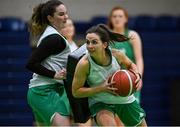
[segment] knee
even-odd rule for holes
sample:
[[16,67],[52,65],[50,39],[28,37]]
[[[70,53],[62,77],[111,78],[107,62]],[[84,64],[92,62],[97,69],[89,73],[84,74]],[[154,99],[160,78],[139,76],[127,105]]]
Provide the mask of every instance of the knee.
[[101,126],[117,126],[116,122],[115,121],[114,114],[112,112],[105,110],[101,110],[103,111],[98,112],[96,116],[97,124]]

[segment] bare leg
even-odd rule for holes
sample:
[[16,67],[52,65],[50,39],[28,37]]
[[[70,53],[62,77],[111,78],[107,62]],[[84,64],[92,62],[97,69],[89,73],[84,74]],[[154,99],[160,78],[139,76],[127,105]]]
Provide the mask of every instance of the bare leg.
[[58,113],[56,113],[52,121],[52,126],[70,126],[70,118],[67,116],[68,117],[64,116],[63,116]]
[[100,110],[102,111],[98,112],[96,117],[97,123],[99,126],[117,126],[114,116],[115,115],[111,112],[107,110]]
[[147,124],[144,118],[138,126],[145,127],[147,127]]
[[124,126],[123,122],[121,121],[117,114],[115,114],[115,120],[117,124],[117,126]]

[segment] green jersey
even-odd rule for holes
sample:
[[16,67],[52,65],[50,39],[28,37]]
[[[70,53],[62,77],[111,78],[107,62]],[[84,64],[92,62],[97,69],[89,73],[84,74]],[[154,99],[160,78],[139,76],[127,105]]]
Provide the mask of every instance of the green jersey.
[[[135,59],[134,52],[132,45],[130,42],[131,41],[126,41],[122,43],[120,42],[115,42],[114,44],[110,45],[112,49],[115,48],[113,49],[117,49],[124,53],[131,61],[135,63]],[[127,29],[126,28],[125,35],[126,36],[128,37],[129,33],[129,30]]]
[[[88,77],[87,76],[87,81],[90,87],[92,87],[97,86],[101,84],[110,76],[119,69],[120,69],[120,67],[115,57],[110,54],[111,56],[111,63],[109,65],[105,66],[101,66],[95,63],[89,54],[88,53],[88,58],[90,65],[90,71]],[[90,108],[93,104],[100,102],[108,104],[123,104],[132,103],[135,99],[134,95],[131,95],[127,97],[123,97],[114,95],[107,92],[100,92],[102,93],[98,93],[91,97],[89,97],[89,104]]]

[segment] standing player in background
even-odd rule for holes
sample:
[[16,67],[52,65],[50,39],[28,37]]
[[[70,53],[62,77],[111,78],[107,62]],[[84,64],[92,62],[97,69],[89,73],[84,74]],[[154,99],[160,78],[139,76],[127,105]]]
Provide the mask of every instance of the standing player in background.
[[[120,118],[123,124],[119,125],[120,126],[124,125],[127,126],[135,126],[139,125],[142,126],[146,126],[145,115],[144,111],[137,102],[133,94],[132,95],[125,97],[118,96],[115,92],[116,88],[113,88],[113,83],[108,83],[109,77],[116,71],[121,68],[121,64],[134,71],[137,77],[136,81],[137,85],[136,86],[136,90],[139,90],[141,87],[141,83],[139,83],[141,77],[135,64],[125,55],[121,52],[116,50],[110,50],[108,45],[112,42],[117,41],[120,43],[123,41],[127,41],[129,39],[124,36],[120,34],[111,31],[104,25],[99,25],[91,27],[87,32],[86,37],[86,44],[88,52],[86,55],[81,58],[77,65],[74,76],[72,87],[72,92],[74,97],[81,98],[88,97],[89,103],[89,107],[92,115],[95,119],[98,125],[103,126],[118,126],[115,117],[115,113]],[[85,87],[84,85],[86,81],[90,87]]]
[[74,41],[75,29],[73,22],[71,19],[67,19],[66,23],[64,25],[61,29],[61,31],[60,29],[61,33],[67,40],[68,41],[71,52],[72,52],[78,48],[78,47]]
[[[131,38],[131,39],[122,43],[115,43],[110,47],[120,50],[126,54],[129,58],[131,60],[136,64],[139,71],[141,75],[143,75],[144,67],[142,51],[142,46],[140,37],[137,32],[133,31],[134,30],[129,30],[127,25],[128,23],[128,14],[126,10],[124,8],[117,6],[112,9],[109,15],[108,24],[109,28],[115,32],[126,36]],[[135,96],[138,103],[140,103],[140,91],[134,93]]]
[[[73,39],[75,34],[75,27],[72,20],[71,19],[67,19],[66,23],[64,25],[60,30],[61,34],[66,38],[69,44],[69,46],[71,50],[71,52],[72,52],[78,48],[78,47],[74,41]],[[85,123],[78,123],[79,126],[91,126],[92,124],[92,120],[90,119]]]
[[46,2],[39,4],[34,10],[31,20],[31,29],[32,35],[36,36],[37,35],[41,35],[37,43],[37,47],[34,51],[30,57],[28,62],[26,66],[30,71],[34,72],[33,77],[30,81],[28,93],[27,97],[29,105],[31,107],[37,123],[37,125],[50,126],[70,126],[70,120],[69,118],[70,114],[70,105],[65,91],[63,79],[65,79],[66,75],[66,69],[67,58],[70,52],[70,49],[67,40],[60,34],[59,30],[63,25],[66,21],[68,19],[67,10],[65,6],[61,1],[57,0],[50,0]]

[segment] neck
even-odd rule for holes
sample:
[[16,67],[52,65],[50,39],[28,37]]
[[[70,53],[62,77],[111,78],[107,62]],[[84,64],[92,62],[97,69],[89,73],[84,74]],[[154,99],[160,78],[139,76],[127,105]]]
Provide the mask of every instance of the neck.
[[60,33],[60,29],[59,29],[54,25],[52,24],[51,26],[54,28]]
[[67,41],[70,43],[74,42],[73,41],[73,39],[71,38],[67,38]]
[[102,54],[97,55],[94,57],[93,58],[98,65],[100,65],[104,66],[109,64],[110,60],[110,58],[107,52],[104,50],[104,52],[100,53]]
[[120,34],[124,34],[125,30],[125,28],[114,28],[113,31]]

